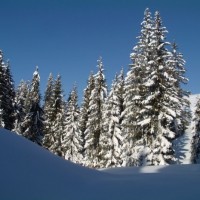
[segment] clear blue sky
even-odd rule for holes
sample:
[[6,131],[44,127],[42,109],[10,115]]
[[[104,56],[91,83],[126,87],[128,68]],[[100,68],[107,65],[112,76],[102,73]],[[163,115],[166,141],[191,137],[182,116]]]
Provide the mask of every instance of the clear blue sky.
[[174,40],[178,43],[180,52],[182,52],[186,61],[187,77],[191,80],[186,88],[193,93],[200,93],[200,38],[200,1],[196,0],[109,0],[0,0],[0,49],[3,50],[5,59],[10,60],[13,77],[17,86],[21,79],[27,80],[31,80],[36,65],[38,65],[41,78],[41,90],[43,94],[50,71],[56,77],[59,72],[62,76],[63,88],[67,97],[75,81],[79,91],[79,99],[82,100],[82,90],[85,88],[87,79],[91,71],[97,72],[96,66],[98,57],[102,55],[108,86],[115,75],[123,65],[126,72],[130,61],[129,56],[134,46],[137,42],[136,38],[140,33],[140,24],[143,19],[143,15],[145,8],[149,7],[153,14],[156,10],[160,11],[163,22],[169,32],[167,36],[168,41]]

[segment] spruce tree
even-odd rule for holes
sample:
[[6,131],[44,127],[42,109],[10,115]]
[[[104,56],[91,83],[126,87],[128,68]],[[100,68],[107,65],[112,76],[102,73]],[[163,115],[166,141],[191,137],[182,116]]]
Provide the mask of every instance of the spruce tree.
[[[52,82],[53,82],[51,75],[50,76],[48,82],[46,91],[45,96],[46,103],[44,107],[45,107],[45,134],[43,139],[43,143],[44,147],[48,149],[53,153],[59,156],[65,157],[62,148],[62,138],[64,130],[64,124],[65,112],[66,110],[64,100],[61,80],[61,76],[59,74],[53,84]],[[53,88],[50,91],[49,88]]]
[[14,81],[13,81],[10,69],[10,67],[9,63],[5,63],[3,60],[3,54],[1,50],[0,52],[0,108],[1,112],[0,114],[1,122],[0,126],[6,128],[4,129],[12,130],[14,126],[14,119],[15,121],[14,114],[14,102],[15,96]]
[[65,110],[63,105],[62,104],[61,110],[58,112],[56,114],[54,122],[53,121],[51,132],[47,135],[46,136],[48,137],[44,138],[48,141],[48,149],[53,153],[59,156],[64,158],[65,156],[65,152],[63,146],[62,147],[63,143],[64,129],[65,125],[64,120],[65,122]]
[[[82,102],[80,110],[80,115],[79,120],[80,128],[82,136],[83,142],[83,147],[85,144],[85,135],[84,135],[86,130],[86,126],[88,122],[89,118],[89,112],[90,98],[92,90],[96,87],[95,86],[94,76],[92,72],[89,77],[87,82],[87,86],[84,90],[83,102]],[[84,152],[84,149],[83,150]]]
[[1,123],[0,125],[1,127],[5,127],[4,119],[5,111],[5,102],[4,98],[5,92],[4,88],[6,83],[5,82],[4,73],[5,75],[4,71],[5,71],[4,67],[5,69],[5,65],[3,61],[3,54],[1,50],[0,52],[0,123]]
[[79,117],[80,113],[77,102],[78,102],[77,90],[75,86],[74,87],[71,93],[70,92],[70,96],[69,100],[66,114],[65,123],[64,133],[62,141],[62,147],[64,151],[65,157],[65,159],[70,160],[73,162],[77,163],[81,163],[83,159],[82,152],[83,154],[83,141],[79,123]]
[[100,166],[101,168],[121,166],[122,162],[122,147],[124,139],[122,134],[121,125],[122,117],[121,115],[123,111],[123,106],[124,84],[124,78],[123,69],[120,74],[121,75],[116,75],[115,80],[114,80],[112,85],[111,90],[105,103],[105,106],[103,116],[103,131],[101,135],[100,136],[99,147],[100,145]]
[[98,70],[97,74],[94,75],[95,81],[95,86],[91,93],[90,99],[89,110],[89,117],[88,121],[86,125],[85,136],[85,147],[84,145],[85,151],[85,165],[91,167],[98,167],[99,161],[99,155],[98,157],[99,149],[99,139],[103,129],[103,107],[107,93],[107,89],[105,77],[103,71],[104,71],[103,66],[102,59],[101,57],[98,61]]
[[36,67],[36,69],[34,73],[33,72],[33,77],[30,86],[30,90],[27,96],[26,100],[27,106],[26,104],[27,109],[25,118],[23,124],[22,122],[23,131],[23,135],[27,138],[34,142],[39,144],[40,146],[42,140],[43,134],[42,129],[43,131],[43,120],[42,115],[43,117],[43,111],[40,105],[41,96],[40,95],[40,78],[38,70],[38,67]]
[[28,96],[30,90],[30,86],[29,82],[26,82],[22,80],[19,85],[16,91],[15,102],[15,119],[13,131],[20,135],[23,135],[23,129],[22,124],[24,121],[26,115],[26,111],[28,110],[26,107],[26,100]]
[[51,131],[51,129],[53,121],[53,117],[52,114],[53,116],[52,108],[54,103],[53,98],[53,90],[54,84],[53,75],[50,73],[48,80],[47,85],[45,92],[44,99],[44,103],[43,107],[44,113],[44,125],[43,129],[44,137],[47,133],[48,135]]
[[[145,87],[144,83],[146,83],[146,77],[148,74],[150,69],[150,65],[153,61],[152,60],[152,48],[150,45],[152,41],[151,39],[152,35],[153,27],[153,21],[151,15],[151,13],[147,7],[144,13],[144,18],[141,24],[141,33],[138,39],[138,43],[133,49],[133,51],[130,56],[132,63],[125,79],[124,109],[123,116],[122,126],[125,139],[123,147],[123,165],[126,166],[137,165],[141,165],[140,157],[139,153],[135,155],[135,149],[134,151],[135,146],[141,146],[141,151],[143,151],[142,147],[145,146],[146,141],[148,136],[145,133],[145,129],[137,124],[141,121],[140,117],[142,116],[146,117],[144,113],[146,109],[143,103],[143,96],[148,92]],[[139,141],[140,145],[135,143]]]
[[175,42],[170,46],[172,46],[171,55],[169,56],[169,60],[167,61],[169,65],[172,65],[171,68],[173,70],[174,86],[174,91],[176,91],[176,96],[174,95],[170,98],[175,97],[178,102],[175,104],[176,116],[176,124],[174,128],[176,128],[176,132],[178,135],[183,134],[188,125],[191,118],[190,107],[190,103],[187,97],[189,96],[189,92],[182,89],[182,85],[188,83],[188,79],[185,76],[186,71],[185,68],[185,61],[182,54],[178,51],[178,47],[176,43]]
[[[180,99],[184,97],[186,93],[181,88],[181,83],[186,82],[186,78],[183,77],[184,72],[184,63],[179,53],[179,60],[176,60],[175,51],[171,52],[167,49],[170,47],[170,43],[166,41],[166,28],[162,26],[162,21],[159,12],[155,12],[155,17],[153,21],[148,8],[145,12],[145,16],[142,25],[141,35],[138,44],[134,47],[134,51],[131,55],[131,59],[133,63],[130,70],[127,74],[125,92],[125,109],[124,116],[125,119],[123,123],[124,131],[128,133],[127,140],[131,142],[127,146],[131,149],[124,155],[127,155],[126,164],[131,165],[131,164],[136,165],[147,164],[154,165],[172,163],[174,160],[174,151],[172,145],[172,140],[180,135],[180,129],[183,124],[183,117],[181,120],[181,115],[183,112],[183,106],[187,105],[186,101]],[[177,119],[179,116],[179,122]]]
[[147,118],[142,120],[140,123],[141,126],[147,127],[147,134],[150,134],[154,140],[152,143],[150,156],[148,157],[149,163],[154,165],[170,163],[174,161],[173,154],[174,152],[172,146],[171,140],[175,138],[177,133],[176,134],[175,122],[177,114],[176,111],[177,106],[179,106],[178,99],[178,93],[176,87],[175,89],[176,78],[174,78],[175,69],[168,62],[170,58],[170,54],[167,48],[170,43],[165,41],[166,38],[165,35],[167,32],[166,28],[162,26],[162,21],[159,12],[155,12],[154,27],[152,36],[152,40],[153,58],[150,72],[147,78],[148,82],[145,85],[147,90],[151,91],[145,96],[144,102],[145,106],[151,106],[151,108],[146,112]]

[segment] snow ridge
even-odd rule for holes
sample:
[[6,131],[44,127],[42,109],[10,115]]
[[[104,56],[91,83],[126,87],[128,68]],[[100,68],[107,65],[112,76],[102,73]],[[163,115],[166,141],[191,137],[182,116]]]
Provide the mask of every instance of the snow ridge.
[[70,162],[60,158],[47,151],[43,148],[14,133],[9,132],[4,129],[0,129],[0,143],[1,161],[0,170],[1,174],[0,185],[0,199],[5,200],[11,200],[15,199],[26,200],[67,200],[65,199],[74,200],[128,200],[132,199],[145,200],[145,199],[152,200],[178,200],[196,200],[200,194],[199,186],[200,182],[200,165],[183,165],[157,166],[114,168],[103,171],[92,170]]

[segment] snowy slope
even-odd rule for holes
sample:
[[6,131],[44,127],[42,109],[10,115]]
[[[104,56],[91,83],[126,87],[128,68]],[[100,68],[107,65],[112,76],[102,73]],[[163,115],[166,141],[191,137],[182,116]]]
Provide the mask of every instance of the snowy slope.
[[0,128],[0,131],[0,191],[0,200],[7,200],[80,200],[146,200],[170,200],[189,200],[198,199],[200,195],[199,185],[200,183],[200,165],[178,165],[168,166],[146,167],[139,168],[135,167],[131,168],[118,168],[101,171],[92,170],[73,164],[58,157],[38,146],[15,134]]
[[[194,125],[192,121],[191,122],[186,131],[185,134],[178,138],[177,139],[174,143],[175,147],[175,156],[177,159],[177,163],[182,164],[189,164],[192,162],[190,161],[191,155],[191,142],[193,134],[193,129]],[[194,95],[190,95],[189,98],[190,103],[190,107],[192,118],[190,118],[193,119],[195,110],[195,108],[197,101],[200,97],[200,94],[196,94]]]

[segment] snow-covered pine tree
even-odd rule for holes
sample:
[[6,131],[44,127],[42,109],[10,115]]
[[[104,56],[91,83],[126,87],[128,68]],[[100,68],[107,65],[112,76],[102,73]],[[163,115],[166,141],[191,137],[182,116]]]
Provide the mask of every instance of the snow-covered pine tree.
[[85,144],[85,138],[84,134],[86,129],[86,125],[88,121],[89,113],[90,98],[92,90],[95,88],[94,74],[92,73],[91,73],[88,79],[86,88],[84,90],[83,102],[82,102],[80,110],[80,115],[79,120],[80,128],[82,136],[83,142],[83,147]]
[[51,98],[53,93],[54,81],[52,73],[50,73],[49,76],[46,89],[45,91],[44,100],[44,107],[43,105],[44,109],[45,111],[49,105],[48,105],[52,98]]
[[[48,81],[46,92],[45,95],[46,103],[45,108],[46,106],[45,117],[45,130],[46,128],[45,134],[43,140],[43,146],[48,149],[53,153],[57,155],[65,157],[64,156],[64,155],[61,144],[64,131],[64,122],[65,114],[66,110],[65,105],[63,98],[63,93],[61,80],[61,76],[59,74],[53,84],[51,74]],[[52,87],[52,91],[48,89]],[[51,92],[51,97],[50,95]]]
[[29,110],[26,108],[27,104],[26,105],[27,101],[26,100],[28,96],[30,90],[30,86],[29,82],[26,82],[22,80],[19,85],[16,91],[15,100],[15,119],[13,131],[20,135],[23,135],[23,129],[22,124],[24,121],[26,115],[26,111]]
[[15,96],[14,81],[13,81],[10,69],[10,67],[9,63],[4,63],[3,58],[3,54],[1,50],[0,53],[0,108],[1,112],[0,114],[1,122],[0,126],[6,128],[4,129],[12,130],[14,126],[14,100]]
[[178,47],[176,43],[175,42],[171,44],[172,48],[171,54],[167,62],[168,65],[172,65],[170,67],[173,72],[174,84],[174,90],[177,93],[173,94],[172,94],[171,98],[175,98],[177,99],[177,103],[173,106],[176,111],[176,119],[174,128],[176,129],[175,131],[177,135],[183,134],[186,128],[189,124],[189,122],[191,118],[190,107],[190,103],[187,97],[189,96],[189,92],[182,89],[182,85],[188,83],[188,79],[185,76],[185,71],[186,73],[185,66],[185,61],[182,54],[178,52]]
[[36,69],[34,73],[33,72],[33,77],[30,86],[30,90],[26,100],[27,102],[27,112],[23,123],[22,124],[23,130],[23,134],[24,136],[32,141],[41,145],[41,143],[43,135],[42,131],[43,127],[43,121],[42,114],[43,116],[43,111],[40,105],[41,96],[40,95],[40,78],[38,70],[38,67],[36,67]]
[[181,87],[181,83],[186,82],[186,78],[183,77],[184,71],[183,59],[182,61],[180,56],[178,60],[175,61],[175,55],[168,51],[167,47],[170,45],[165,36],[167,32],[166,28],[162,26],[162,21],[159,12],[156,12],[154,20],[152,20],[150,10],[146,9],[138,44],[134,48],[130,56],[133,63],[130,70],[127,75],[125,90],[125,106],[123,126],[123,130],[127,135],[127,140],[131,143],[125,143],[126,149],[131,149],[124,155],[126,165],[137,164],[135,165],[148,164],[152,165],[172,163],[174,159],[173,155],[172,140],[180,134],[180,128],[182,124],[181,120],[177,121],[176,118],[182,114],[183,107],[188,104],[181,100],[185,94]]
[[44,136],[43,141],[44,143],[44,139],[46,134],[50,134],[54,118],[53,120],[53,106],[54,102],[53,98],[54,86],[54,82],[53,75],[50,73],[48,80],[47,85],[45,92],[44,99],[44,103],[43,107],[44,113],[44,123],[43,130]]
[[[146,83],[146,77],[149,72],[150,68],[150,64],[148,64],[152,62],[152,49],[151,45],[152,40],[151,40],[153,28],[153,22],[150,10],[147,8],[144,13],[144,18],[141,24],[141,33],[138,38],[139,40],[137,45],[133,49],[133,51],[130,56],[132,63],[125,79],[124,109],[123,116],[122,126],[123,132],[125,139],[123,147],[123,165],[126,166],[137,165],[141,165],[140,158],[141,160],[140,151],[142,152],[144,147],[147,135],[145,135],[145,129],[137,123],[142,119],[139,119],[141,115],[145,115],[144,113],[147,108],[143,105],[143,97],[147,92],[144,83]],[[139,141],[139,144],[134,144],[137,142]],[[134,150],[136,145],[137,150]]]
[[4,120],[5,124],[5,128],[9,130],[12,130],[14,126],[15,117],[14,112],[15,111],[14,106],[15,92],[14,81],[12,77],[10,66],[10,64],[8,61],[6,64],[5,70],[5,74],[6,88],[5,88],[7,92],[6,93],[6,100],[7,104],[6,109],[6,119]]
[[[172,140],[179,135],[177,124],[177,118],[180,114],[184,106],[183,101],[179,100],[184,97],[180,87],[181,75],[177,73],[177,65],[172,64],[171,55],[167,48],[170,43],[166,41],[165,35],[167,32],[166,28],[162,26],[162,21],[159,12],[155,12],[154,27],[152,34],[152,38],[150,45],[152,48],[152,60],[149,61],[150,66],[150,70],[146,79],[145,87],[148,92],[144,95],[143,102],[144,107],[148,108],[142,113],[140,120],[139,125],[144,128],[147,135],[151,135],[152,140],[146,145],[149,145],[151,149],[151,152],[147,159],[149,163],[155,165],[173,163],[174,161],[174,151],[172,145]],[[181,124],[179,122],[179,127]],[[185,78],[181,80],[185,80]]]
[[191,163],[199,163],[200,149],[200,98],[197,102],[195,110],[195,115],[193,120],[194,126],[194,131],[192,140],[191,145]]
[[150,68],[151,69],[149,74],[147,77],[146,91],[150,91],[145,95],[144,104],[151,108],[145,113],[148,118],[141,120],[140,125],[147,128],[147,134],[151,135],[153,139],[152,144],[150,144],[151,152],[147,159],[149,163],[154,165],[165,164],[170,163],[173,159],[173,152],[171,140],[176,137],[176,133],[174,128],[176,116],[175,105],[177,106],[177,92],[174,86],[176,80],[173,76],[174,70],[168,63],[170,53],[167,49],[167,47],[170,44],[164,40],[166,39],[165,35],[167,32],[166,28],[162,26],[162,21],[159,12],[155,12],[154,26],[154,30],[152,36],[152,49],[153,57]]
[[121,124],[122,118],[121,114],[123,111],[123,107],[124,85],[124,74],[122,69],[120,75],[116,75],[112,85],[111,90],[105,103],[103,117],[103,131],[100,137],[99,141],[100,151],[99,156],[100,154],[100,168],[114,167],[118,167],[121,166],[122,162],[121,153],[122,155],[122,146],[124,138],[123,137],[121,129]]
[[62,141],[62,147],[65,155],[65,159],[70,160],[73,162],[78,163],[82,163],[83,157],[82,152],[83,154],[83,143],[82,134],[80,128],[79,121],[79,117],[80,113],[79,108],[77,103],[78,101],[77,90],[75,85],[72,91],[71,91],[66,113],[65,124],[64,133]]
[[85,147],[84,145],[85,150],[84,157],[85,155],[84,161],[84,165],[91,167],[99,167],[99,154],[98,156],[99,150],[99,138],[102,133],[103,127],[103,107],[107,93],[107,87],[104,72],[102,60],[101,56],[97,63],[98,70],[97,74],[94,75],[95,81],[95,86],[91,93],[89,106],[89,110],[88,121],[86,125],[85,136]]
[[[58,112],[57,112],[55,120],[53,123],[51,130],[47,136],[48,136],[48,145],[51,145],[48,148],[51,152],[61,157],[65,157],[65,152],[62,146],[62,142],[64,133],[65,122],[64,124],[65,118],[65,109],[63,104],[62,107],[60,111]],[[47,137],[46,138],[47,140]]]

